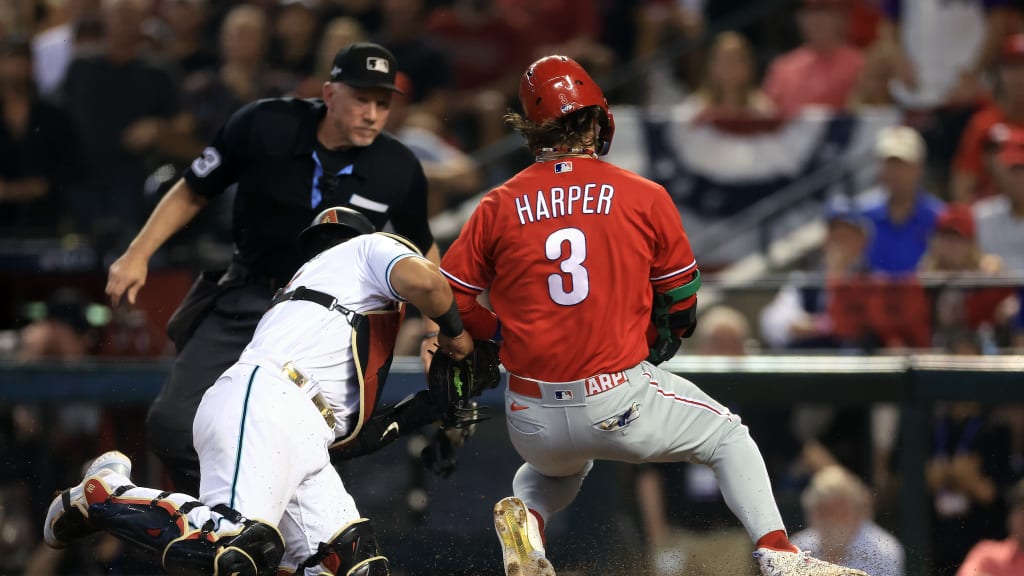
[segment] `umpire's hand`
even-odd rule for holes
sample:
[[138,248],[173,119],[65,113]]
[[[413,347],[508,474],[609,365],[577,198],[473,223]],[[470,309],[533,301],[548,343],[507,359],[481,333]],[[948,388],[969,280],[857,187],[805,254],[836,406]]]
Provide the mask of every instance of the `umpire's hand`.
[[109,268],[108,280],[105,291],[114,307],[118,305],[122,297],[127,293],[127,299],[130,304],[135,305],[137,292],[145,285],[148,271],[148,259],[136,256],[129,250],[117,259]]

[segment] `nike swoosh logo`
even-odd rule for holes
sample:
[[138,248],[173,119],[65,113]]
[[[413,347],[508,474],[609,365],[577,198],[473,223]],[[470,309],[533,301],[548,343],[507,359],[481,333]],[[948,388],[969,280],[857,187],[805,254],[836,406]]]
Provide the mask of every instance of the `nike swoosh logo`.
[[513,401],[510,406],[511,411],[518,411],[525,410],[529,408],[529,406],[521,405]]

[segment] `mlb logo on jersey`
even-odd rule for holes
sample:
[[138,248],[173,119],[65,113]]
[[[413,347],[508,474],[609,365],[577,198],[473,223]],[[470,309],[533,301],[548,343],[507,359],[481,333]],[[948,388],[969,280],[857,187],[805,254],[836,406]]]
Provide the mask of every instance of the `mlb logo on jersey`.
[[573,400],[573,394],[571,390],[555,390],[555,396],[556,400]]
[[573,168],[572,162],[568,161],[564,161],[562,162],[558,162],[554,164],[554,172],[557,174],[572,172]]
[[370,70],[385,73],[385,74],[389,72],[389,63],[387,59],[379,57],[368,57],[366,66],[368,70]]

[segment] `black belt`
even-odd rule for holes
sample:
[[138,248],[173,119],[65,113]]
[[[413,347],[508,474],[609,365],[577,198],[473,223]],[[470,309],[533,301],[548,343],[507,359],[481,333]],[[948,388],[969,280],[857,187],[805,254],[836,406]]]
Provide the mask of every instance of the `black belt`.
[[320,305],[332,311],[338,311],[347,317],[354,313],[337,302],[337,298],[329,294],[313,289],[309,289],[304,286],[300,286],[291,291],[284,292],[283,289],[279,290],[271,302],[271,307],[286,301],[299,300],[312,302]]

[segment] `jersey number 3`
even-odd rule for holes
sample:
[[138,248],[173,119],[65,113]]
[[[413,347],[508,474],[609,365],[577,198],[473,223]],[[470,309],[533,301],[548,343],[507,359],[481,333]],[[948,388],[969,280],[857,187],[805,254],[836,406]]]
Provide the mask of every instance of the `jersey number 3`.
[[[545,243],[546,256],[549,260],[559,262],[560,274],[552,274],[548,276],[548,288],[551,299],[557,304],[565,306],[577,305],[589,296],[589,279],[588,270],[583,265],[587,255],[586,237],[582,231],[576,228],[564,228],[555,231],[548,236]],[[568,256],[563,256],[563,245],[568,242]]]

